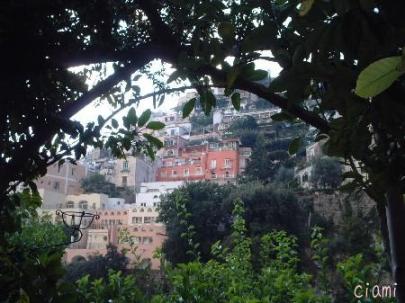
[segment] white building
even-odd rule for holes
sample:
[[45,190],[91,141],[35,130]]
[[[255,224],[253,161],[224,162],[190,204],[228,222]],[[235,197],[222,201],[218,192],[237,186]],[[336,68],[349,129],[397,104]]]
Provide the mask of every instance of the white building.
[[102,205],[102,209],[121,209],[125,208],[125,209],[130,207],[130,204],[125,204],[125,199],[121,198],[108,198],[108,202],[107,200],[106,204]]
[[306,189],[312,188],[311,177],[312,179],[312,166],[308,166],[304,168],[299,170],[296,170],[294,174],[295,174],[295,178],[302,188],[308,188]]
[[160,196],[164,194],[169,193],[176,189],[185,183],[182,181],[173,181],[169,182],[155,182],[141,183],[140,192],[136,194],[136,207],[157,207],[160,202]]

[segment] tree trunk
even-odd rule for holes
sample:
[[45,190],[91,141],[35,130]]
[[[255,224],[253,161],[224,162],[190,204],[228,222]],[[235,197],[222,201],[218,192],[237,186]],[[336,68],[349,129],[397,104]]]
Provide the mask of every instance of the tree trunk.
[[399,185],[394,185],[387,190],[387,205],[386,209],[391,255],[391,263],[393,279],[396,284],[396,297],[399,303],[405,303],[405,226],[405,206],[402,194]]

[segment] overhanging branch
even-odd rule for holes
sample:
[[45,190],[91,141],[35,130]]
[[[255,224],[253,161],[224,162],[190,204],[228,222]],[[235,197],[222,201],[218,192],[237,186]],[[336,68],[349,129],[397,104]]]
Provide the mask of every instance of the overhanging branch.
[[[297,117],[318,129],[323,133],[327,133],[330,131],[330,127],[327,121],[314,113],[303,108],[295,104],[289,103],[286,98],[272,92],[266,87],[260,84],[238,77],[233,84],[234,88],[253,93],[259,97],[263,98],[289,113]],[[226,72],[223,71],[208,65],[199,69],[200,72],[211,76],[216,86],[226,87]]]

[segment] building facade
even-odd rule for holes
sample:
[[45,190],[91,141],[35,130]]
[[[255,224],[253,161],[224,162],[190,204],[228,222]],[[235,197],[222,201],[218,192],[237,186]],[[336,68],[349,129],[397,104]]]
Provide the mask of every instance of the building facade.
[[47,168],[47,174],[39,179],[35,182],[38,188],[50,191],[61,193],[66,195],[69,194],[78,194],[82,192],[80,185],[80,181],[87,176],[87,167],[79,163],[75,165],[68,162],[66,162],[59,166],[57,163],[52,165]]
[[147,208],[154,207],[158,207],[160,203],[160,199],[162,195],[170,193],[177,188],[183,185],[185,183],[182,181],[167,181],[165,182],[157,182],[141,183],[140,190],[136,195],[136,206],[139,207],[149,207]]
[[156,181],[200,181],[205,180],[214,181],[220,183],[233,182],[240,171],[240,160],[239,139],[224,139],[217,142],[207,142],[194,146],[190,145],[179,148],[171,153],[166,153],[161,159],[161,166],[157,169]]

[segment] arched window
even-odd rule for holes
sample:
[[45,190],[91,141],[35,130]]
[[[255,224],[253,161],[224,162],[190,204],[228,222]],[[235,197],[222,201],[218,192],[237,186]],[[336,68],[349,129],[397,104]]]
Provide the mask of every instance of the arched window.
[[66,208],[74,208],[74,202],[72,201],[68,201],[66,204]]
[[144,209],[142,208],[141,207],[140,212],[144,212]]
[[84,209],[88,209],[88,202],[84,200],[83,200],[79,202],[79,208]]
[[148,207],[147,212],[152,212],[152,210],[153,209],[149,208]]

